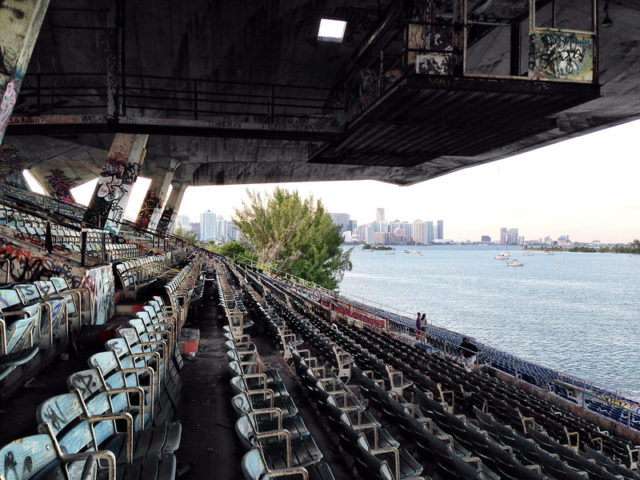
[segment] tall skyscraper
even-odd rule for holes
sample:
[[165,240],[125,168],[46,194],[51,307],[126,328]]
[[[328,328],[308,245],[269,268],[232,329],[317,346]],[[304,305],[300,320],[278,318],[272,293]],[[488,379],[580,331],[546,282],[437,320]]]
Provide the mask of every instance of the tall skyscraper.
[[434,229],[433,222],[431,221],[427,221],[426,224],[426,242],[424,243],[431,244],[432,244],[434,240]]
[[415,243],[422,244],[427,244],[426,228],[427,224],[418,219],[413,222],[412,231],[413,235],[412,237]]
[[217,231],[217,219],[216,214],[208,210],[201,215],[200,239],[203,241],[216,240],[218,236]]
[[376,222],[380,223],[385,221],[385,212],[384,208],[377,208],[376,211]]
[[437,223],[437,234],[436,239],[443,240],[444,238],[444,233],[443,220],[438,220]]
[[507,244],[507,228],[503,227],[500,230],[500,244]]

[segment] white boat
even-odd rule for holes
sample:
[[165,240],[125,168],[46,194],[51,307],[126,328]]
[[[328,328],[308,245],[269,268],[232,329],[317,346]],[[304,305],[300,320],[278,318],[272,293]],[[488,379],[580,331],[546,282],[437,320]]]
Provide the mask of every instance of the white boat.
[[522,266],[525,264],[515,259],[514,259],[510,261],[505,265],[509,266],[513,266],[514,267],[518,266]]
[[509,259],[510,255],[508,252],[501,252],[500,254],[494,257],[497,260],[504,260]]
[[544,251],[544,253],[542,254],[547,255],[553,255],[553,252],[549,251]]

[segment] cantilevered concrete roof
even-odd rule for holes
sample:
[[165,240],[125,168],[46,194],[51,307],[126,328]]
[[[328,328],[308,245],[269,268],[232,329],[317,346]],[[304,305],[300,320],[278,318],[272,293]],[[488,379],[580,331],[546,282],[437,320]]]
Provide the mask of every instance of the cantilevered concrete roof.
[[[594,61],[596,82],[533,81],[529,77],[529,0],[470,0],[465,75],[457,66],[447,74],[402,69],[394,64],[402,48],[402,37],[389,32],[400,31],[418,10],[427,19],[430,1],[403,2],[386,0],[318,1],[307,0],[249,1],[195,0],[180,2],[165,0],[51,0],[3,146],[28,166],[39,166],[41,172],[57,169],[73,172],[76,183],[96,175],[116,132],[150,133],[145,169],[164,168],[173,160],[180,162],[173,181],[195,185],[354,179],[372,179],[401,184],[410,184],[640,117],[640,29],[640,6],[632,0],[609,0],[608,10],[614,26],[598,29]],[[555,22],[558,29],[588,29],[592,0],[556,2]],[[323,42],[316,37],[322,17],[347,21],[343,43]],[[551,1],[537,0],[537,26],[551,25]],[[371,101],[365,99],[367,76],[373,77],[377,92]],[[442,7],[443,16],[455,17],[455,11]],[[604,4],[600,2],[598,24],[602,22]],[[354,111],[354,98],[361,103]]]

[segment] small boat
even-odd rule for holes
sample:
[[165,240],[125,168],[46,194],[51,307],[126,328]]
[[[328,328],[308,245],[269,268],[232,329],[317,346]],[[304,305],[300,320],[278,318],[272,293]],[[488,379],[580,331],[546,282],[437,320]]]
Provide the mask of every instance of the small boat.
[[505,265],[514,267],[518,266],[522,266],[525,264],[521,262],[520,262],[516,259],[514,259],[510,261]]
[[501,252],[500,254],[494,257],[497,260],[505,260],[509,258],[510,256],[511,255],[507,252]]
[[544,253],[542,254],[547,255],[553,255],[553,252],[549,251],[544,251]]
[[391,251],[387,251],[385,253],[384,251],[385,255],[391,255],[395,254],[395,250]]

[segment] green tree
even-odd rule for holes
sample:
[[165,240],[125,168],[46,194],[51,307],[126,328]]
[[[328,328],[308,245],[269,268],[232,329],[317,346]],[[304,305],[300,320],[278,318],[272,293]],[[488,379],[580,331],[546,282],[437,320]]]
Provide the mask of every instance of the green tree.
[[278,188],[272,194],[264,197],[259,193],[248,191],[249,203],[243,202],[242,209],[235,209],[234,223],[250,243],[259,261],[264,264],[275,264],[278,269],[316,283],[330,289],[336,288],[345,271],[351,269],[350,254],[351,250],[343,252],[340,246],[343,241],[338,229],[320,201],[314,201],[313,197],[302,200],[297,191],[291,192]]
[[173,231],[173,235],[183,239],[188,242],[190,243],[194,243],[194,245],[197,241],[197,234],[194,232],[190,230],[186,230],[181,228],[182,227],[178,227]]

